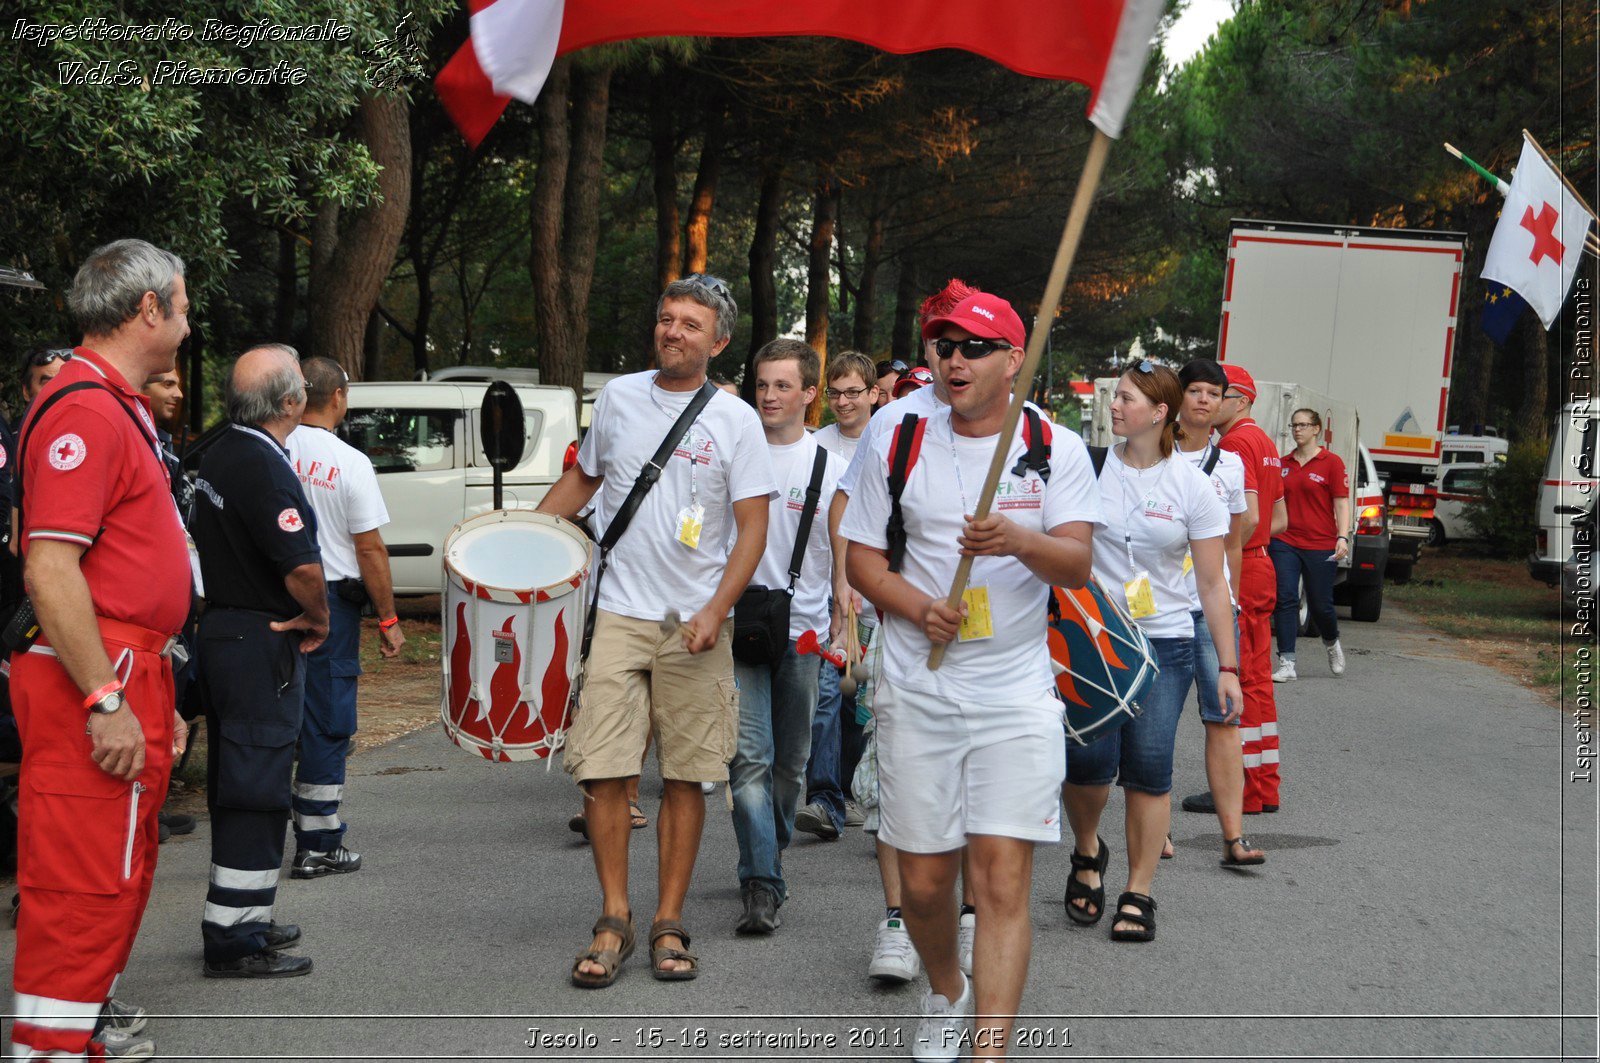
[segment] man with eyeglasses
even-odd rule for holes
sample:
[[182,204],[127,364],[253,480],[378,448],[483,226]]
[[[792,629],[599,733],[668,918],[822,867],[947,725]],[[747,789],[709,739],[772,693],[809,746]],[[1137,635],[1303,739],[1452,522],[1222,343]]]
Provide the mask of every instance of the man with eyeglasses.
[[[846,510],[843,526],[850,582],[883,612],[883,657],[873,701],[878,717],[881,838],[897,850],[905,919],[930,979],[911,1053],[916,1060],[956,1060],[968,1046],[977,1058],[1003,1058],[1024,987],[1031,951],[1029,904],[1034,846],[1060,841],[1060,791],[1066,768],[1062,703],[1055,697],[1044,616],[1049,586],[1082,587],[1090,575],[1090,538],[1102,515],[1087,449],[1073,433],[1056,433],[1046,469],[1018,461],[1029,449],[1019,420],[1008,443],[1000,489],[1005,502],[983,520],[972,519],[1010,402],[1012,384],[1024,361],[1025,327],[1007,301],[978,292],[923,328],[951,402],[921,425],[920,457],[906,474],[901,500],[905,533],[903,567],[891,572],[889,550],[891,432],[879,433]],[[971,980],[961,969],[955,885],[964,849],[978,913]],[[969,586],[959,610],[945,603],[960,555],[974,557]],[[938,643],[949,649],[938,672],[928,670],[929,652]],[[967,1030],[974,1008],[984,1019],[975,1034]]]
[[198,548],[207,608],[200,621],[200,684],[208,735],[207,799],[211,817],[211,867],[201,927],[204,946],[203,974],[209,978],[275,978],[309,974],[313,961],[281,951],[301,942],[300,927],[274,922],[273,913],[291,806],[295,751],[301,730],[306,674],[305,655],[317,650],[329,633],[329,607],[313,513],[285,446],[305,410],[308,389],[295,350],[283,344],[266,344],[246,351],[233,366],[228,399],[229,427],[206,452],[199,466],[192,532]]
[[347,827],[340,814],[349,742],[357,730],[357,686],[361,672],[359,654],[362,609],[370,598],[378,617],[378,649],[382,657],[395,658],[405,641],[394,606],[389,557],[379,529],[390,521],[370,458],[334,434],[349,410],[349,381],[344,369],[332,359],[313,356],[300,364],[308,383],[308,396],[302,420],[286,440],[290,458],[316,519],[317,539],[328,589],[329,629],[328,639],[307,657],[305,705],[294,788],[293,822],[296,845],[291,877],[306,879],[359,871],[362,857],[343,845]]
[[159,834],[158,817],[174,757],[184,748],[187,730],[173,708],[170,647],[190,608],[190,562],[147,403],[137,389],[151,374],[171,369],[189,324],[183,260],[142,240],[120,240],[95,249],[75,276],[66,303],[85,340],[72,359],[50,359],[58,374],[40,390],[20,427],[23,552],[41,637],[25,652],[13,653],[10,688],[22,742],[24,786],[19,795],[18,885],[21,903],[16,942],[14,1050],[21,1057],[150,1056],[155,1045],[138,1034],[148,1022],[141,1009],[113,1004],[109,994],[129,958],[153,881]]
[[71,359],[73,353],[71,349],[39,349],[31,352],[24,358],[21,387],[24,404],[31,404],[34,398],[50,380],[58,374],[65,363]]

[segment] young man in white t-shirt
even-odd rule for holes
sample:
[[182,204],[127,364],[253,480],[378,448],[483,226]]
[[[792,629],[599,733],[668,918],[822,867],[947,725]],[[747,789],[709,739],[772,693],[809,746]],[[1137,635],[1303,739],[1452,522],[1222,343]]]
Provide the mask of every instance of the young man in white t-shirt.
[[[1047,478],[1033,468],[1014,471],[1025,450],[1020,419],[1008,450],[993,512],[981,521],[971,521],[1024,356],[1022,321],[1002,298],[979,292],[925,324],[951,405],[929,416],[900,500],[906,526],[903,571],[891,573],[887,524],[892,507],[887,480],[894,431],[879,432],[844,516],[850,582],[885,613],[882,669],[875,695],[878,720],[881,838],[898,850],[904,916],[931,982],[912,1054],[919,1060],[955,1060],[967,1046],[980,1058],[1004,1058],[1013,1015],[1021,1001],[1031,949],[1029,907],[1033,846],[1060,840],[1059,791],[1065,772],[1062,704],[1056,698],[1046,639],[1046,602],[1049,585],[1083,586],[1090,573],[1092,532],[1102,516],[1087,451],[1074,433],[1054,433]],[[970,884],[979,912],[971,982],[958,965],[955,885],[963,845],[969,853]],[[963,606],[952,610],[945,601],[961,553],[975,557]],[[986,1027],[966,1041],[964,1028],[975,1000]],[[941,669],[930,672],[927,659],[934,644],[948,646]]]
[[[684,434],[609,557],[608,569],[597,588],[596,625],[581,699],[565,749],[564,766],[590,798],[586,817],[604,904],[591,944],[572,965],[571,980],[581,987],[609,986],[635,945],[627,878],[630,824],[625,781],[638,774],[648,738],[653,730],[665,788],[658,819],[660,893],[649,938],[652,974],[663,981],[694,978],[699,968],[680,918],[704,822],[703,783],[725,780],[738,708],[730,653],[732,606],[753,576],[765,545],[768,503],[774,488],[765,440],[753,410],[725,392],[716,391]],[[642,470],[705,381],[708,362],[728,344],[738,312],[726,284],[714,277],[695,274],[668,285],[658,303],[654,336],[657,370],[615,378],[600,393],[577,461],[548,492],[537,508],[569,519],[594,498],[593,527],[603,535]]]
[[812,433],[815,439],[831,452],[837,454],[847,463],[851,461],[876,408],[877,387],[872,378],[872,363],[863,353],[846,351],[829,359],[827,367],[826,398],[835,422]]
[[307,657],[304,708],[292,802],[296,849],[291,875],[303,879],[357,871],[362,859],[343,845],[347,825],[340,816],[348,742],[356,732],[361,598],[348,592],[359,581],[379,616],[379,649],[383,657],[395,657],[405,640],[394,607],[388,554],[378,529],[390,521],[370,459],[333,433],[348,413],[348,377],[337,361],[315,356],[300,363],[307,382],[307,405],[300,425],[288,435],[287,448],[306,497],[316,515],[316,530],[327,586],[330,621],[328,638]]
[[[775,590],[792,586],[787,646],[776,660],[762,664],[735,659],[740,705],[738,736],[729,774],[743,911],[735,929],[744,934],[771,933],[781,924],[777,911],[788,895],[780,857],[792,837],[796,812],[804,795],[820,667],[828,667],[817,654],[801,654],[796,643],[807,631],[824,644],[837,628],[830,615],[830,603],[843,601],[843,542],[836,537],[844,499],[835,505],[837,480],[846,465],[805,430],[805,413],[816,395],[821,361],[810,347],[798,340],[779,339],[762,346],[752,361],[757,406],[779,495],[769,505],[767,544],[752,584]],[[797,579],[791,577],[791,564],[813,477],[820,459],[822,475]]]

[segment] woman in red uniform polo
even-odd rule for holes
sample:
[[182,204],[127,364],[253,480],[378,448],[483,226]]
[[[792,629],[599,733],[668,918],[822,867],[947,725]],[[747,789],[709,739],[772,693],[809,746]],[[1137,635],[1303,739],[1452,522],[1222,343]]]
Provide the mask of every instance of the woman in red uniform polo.
[[1303,579],[1310,617],[1327,651],[1330,669],[1336,677],[1346,669],[1331,592],[1338,562],[1348,556],[1351,512],[1347,474],[1343,460],[1320,443],[1323,422],[1316,410],[1296,409],[1289,420],[1296,448],[1283,458],[1284,495],[1288,514],[1288,527],[1270,543],[1269,552],[1277,574],[1277,596],[1274,623],[1280,661],[1272,676],[1274,682],[1289,682],[1297,679],[1295,651],[1299,614],[1300,587]]

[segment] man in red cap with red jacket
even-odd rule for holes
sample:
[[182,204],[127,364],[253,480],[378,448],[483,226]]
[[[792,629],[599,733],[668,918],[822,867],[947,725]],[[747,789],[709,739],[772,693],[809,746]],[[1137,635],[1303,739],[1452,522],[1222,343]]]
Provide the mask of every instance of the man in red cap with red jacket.
[[1220,448],[1239,455],[1244,465],[1246,494],[1255,494],[1257,518],[1253,528],[1246,517],[1239,603],[1241,682],[1245,701],[1239,733],[1244,747],[1245,786],[1242,809],[1245,814],[1279,811],[1279,744],[1277,714],[1271,677],[1271,619],[1276,603],[1276,574],[1267,549],[1272,537],[1287,522],[1281,501],[1283,495],[1281,458],[1272,440],[1250,415],[1258,391],[1250,373],[1239,365],[1223,365],[1228,382],[1219,411]]

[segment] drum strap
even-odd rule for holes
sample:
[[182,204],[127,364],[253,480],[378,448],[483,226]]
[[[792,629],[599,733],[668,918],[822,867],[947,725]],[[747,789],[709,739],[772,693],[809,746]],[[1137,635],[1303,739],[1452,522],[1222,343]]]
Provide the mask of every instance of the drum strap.
[[593,637],[597,610],[599,587],[608,566],[608,555],[627,529],[645,497],[658,480],[678,443],[718,389],[707,379],[675,421],[651,458],[641,469],[633,485],[608,526],[599,543],[600,556],[591,590],[591,598],[584,631],[581,659],[587,661]]

